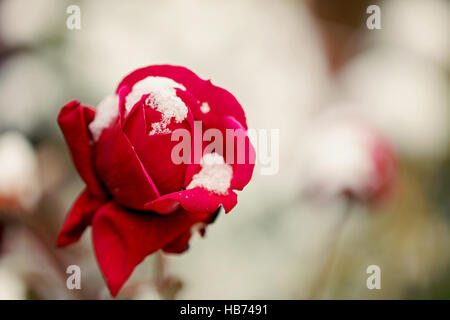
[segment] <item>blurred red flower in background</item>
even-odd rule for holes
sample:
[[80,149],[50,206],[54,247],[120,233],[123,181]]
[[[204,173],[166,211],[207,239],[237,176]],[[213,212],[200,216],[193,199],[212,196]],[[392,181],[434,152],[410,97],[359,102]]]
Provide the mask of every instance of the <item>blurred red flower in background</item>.
[[389,195],[393,185],[396,165],[395,153],[386,138],[382,135],[367,122],[349,115],[332,113],[325,115],[315,123],[306,138],[307,142],[304,148],[302,162],[305,168],[302,177],[304,193],[310,197],[325,200],[341,196],[371,205],[376,204]]

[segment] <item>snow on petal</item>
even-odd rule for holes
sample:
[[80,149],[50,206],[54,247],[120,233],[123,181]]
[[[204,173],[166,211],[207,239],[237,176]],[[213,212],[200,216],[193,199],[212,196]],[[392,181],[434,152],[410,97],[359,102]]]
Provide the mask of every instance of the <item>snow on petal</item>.
[[135,104],[141,99],[144,94],[150,94],[146,101],[145,100],[146,105],[162,113],[162,121],[152,124],[152,129],[149,135],[158,134],[171,133],[167,127],[173,118],[178,123],[182,122],[187,117],[188,109],[182,100],[176,95],[176,88],[186,90],[184,86],[168,78],[162,77],[150,76],[134,84],[132,90],[126,98],[125,106],[127,111],[130,111]]
[[103,130],[108,127],[112,122],[118,115],[119,104],[119,100],[117,95],[108,95],[98,104],[97,109],[96,115],[93,121],[89,124],[89,128],[95,141],[98,140]]
[[209,112],[210,111],[210,107],[208,103],[207,102],[203,102],[201,106],[200,107],[201,112],[205,114]]
[[190,183],[187,187],[187,189],[191,189],[197,187],[202,187],[217,194],[222,195],[227,194],[230,187],[231,180],[233,175],[233,170],[230,165],[225,163],[224,158],[220,155],[216,153],[210,153],[203,156],[201,163],[202,168],[199,173],[195,174],[192,179]]

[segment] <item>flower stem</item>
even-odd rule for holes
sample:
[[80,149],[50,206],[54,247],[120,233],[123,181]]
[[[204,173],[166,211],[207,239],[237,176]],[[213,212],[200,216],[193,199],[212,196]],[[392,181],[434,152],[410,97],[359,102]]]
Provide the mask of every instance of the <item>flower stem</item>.
[[346,197],[342,216],[339,220],[337,224],[332,231],[328,238],[328,240],[324,253],[325,259],[310,290],[308,298],[311,300],[320,299],[324,292],[327,286],[330,274],[333,269],[335,263],[337,252],[338,252],[339,242],[343,232],[344,228],[348,221],[351,214],[354,203],[354,199],[350,197]]
[[[58,274],[58,276],[64,284],[67,277],[66,270],[66,265],[59,255],[57,254],[55,246],[51,238],[50,240],[46,233],[46,228],[39,223],[34,219],[34,215],[30,215],[28,216],[20,216],[19,220],[22,225],[30,234],[38,244],[43,254],[46,258],[49,263],[53,266]],[[84,294],[81,290],[73,290],[71,293],[75,299],[88,299],[89,297]]]
[[171,300],[176,299],[177,295],[181,289],[183,285],[182,281],[176,276],[168,272],[168,260],[166,256],[160,251],[156,252],[155,280],[155,281],[158,292],[162,299]]
[[156,251],[155,271],[155,280],[157,287],[160,287],[164,282],[166,271],[167,262],[166,259],[162,253],[163,252],[158,251],[157,253]]

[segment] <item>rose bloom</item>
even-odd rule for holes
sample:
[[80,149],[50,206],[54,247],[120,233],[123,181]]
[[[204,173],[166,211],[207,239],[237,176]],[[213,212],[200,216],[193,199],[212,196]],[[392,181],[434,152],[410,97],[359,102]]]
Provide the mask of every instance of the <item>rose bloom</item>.
[[[120,83],[114,95],[108,96],[100,102],[96,111],[75,101],[71,101],[62,108],[58,121],[67,143],[75,166],[86,186],[70,210],[58,237],[57,246],[65,246],[77,241],[87,226],[92,225],[93,243],[98,263],[112,295],[116,295],[135,267],[148,255],[160,249],[168,253],[181,253],[187,249],[193,225],[199,225],[202,236],[208,223],[213,222],[221,206],[228,212],[237,204],[237,194],[232,190],[242,190],[250,180],[254,169],[254,150],[247,136],[247,123],[242,107],[231,93],[199,77],[184,67],[165,65],[156,65],[136,70],[125,77]],[[193,149],[199,138],[203,158],[195,160],[195,152],[186,149],[188,161],[177,163],[173,159],[172,151],[179,142],[171,136],[178,128],[189,133]],[[203,129],[215,129],[226,137],[226,131],[231,129],[241,133],[224,140],[222,151],[212,152],[204,142],[193,121],[201,121]],[[246,161],[237,161],[238,156],[243,153]]]

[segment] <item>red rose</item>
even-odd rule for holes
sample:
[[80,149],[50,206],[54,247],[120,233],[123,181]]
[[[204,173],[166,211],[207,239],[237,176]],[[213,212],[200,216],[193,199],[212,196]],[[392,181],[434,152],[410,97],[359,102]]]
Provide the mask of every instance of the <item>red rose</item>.
[[[105,98],[99,105],[96,111],[75,101],[70,102],[61,109],[58,121],[70,150],[75,166],[86,185],[86,189],[81,193],[68,214],[57,240],[58,246],[64,246],[77,241],[87,226],[91,225],[95,252],[100,267],[112,295],[116,295],[135,267],[148,255],[160,249],[170,253],[181,253],[187,249],[192,226],[199,223],[203,224],[202,233],[207,224],[212,222],[221,205],[227,213],[237,204],[237,194],[232,190],[242,190],[250,180],[254,167],[254,150],[248,138],[245,114],[241,106],[231,93],[202,79],[186,68],[167,65],[156,65],[136,70],[125,77],[119,85],[115,95]],[[208,146],[202,138],[202,133],[194,128],[199,120],[204,130],[213,128],[225,137],[227,130],[231,129],[239,133],[229,139],[224,138],[222,152],[207,153]],[[177,129],[191,134],[190,143],[193,147],[187,155],[188,163],[177,163],[173,159],[173,149],[180,141],[173,141],[172,135]],[[199,145],[194,142],[199,141],[200,155],[193,150]],[[238,161],[243,152],[246,161]]]

